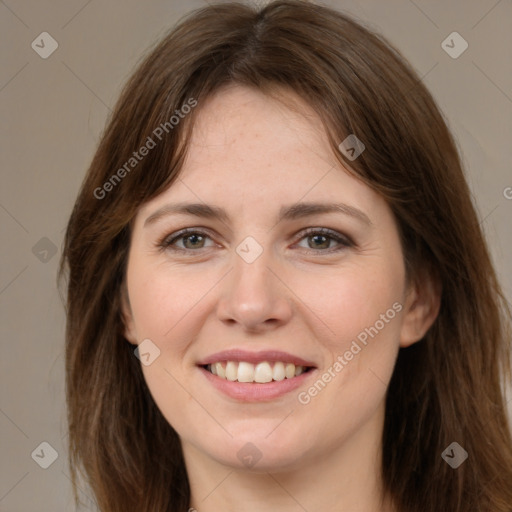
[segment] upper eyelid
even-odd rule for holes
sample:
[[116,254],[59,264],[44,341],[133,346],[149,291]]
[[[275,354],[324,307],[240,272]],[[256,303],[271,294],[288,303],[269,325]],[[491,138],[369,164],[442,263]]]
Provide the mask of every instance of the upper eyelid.
[[210,229],[203,227],[198,227],[196,228],[184,228],[176,231],[164,236],[162,239],[162,243],[167,241],[167,240],[171,241],[177,239],[179,239],[187,235],[196,234],[203,234],[213,239],[215,235],[213,233]]

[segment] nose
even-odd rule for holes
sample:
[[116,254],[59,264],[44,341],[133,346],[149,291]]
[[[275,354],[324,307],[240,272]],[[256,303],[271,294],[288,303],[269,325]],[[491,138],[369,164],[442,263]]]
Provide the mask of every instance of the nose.
[[227,324],[238,325],[245,331],[256,332],[263,332],[272,330],[287,323],[292,316],[292,293],[282,281],[269,253],[265,250],[253,263],[248,263],[235,252],[233,256],[233,269],[223,281],[221,295],[218,303],[217,314],[220,320]]

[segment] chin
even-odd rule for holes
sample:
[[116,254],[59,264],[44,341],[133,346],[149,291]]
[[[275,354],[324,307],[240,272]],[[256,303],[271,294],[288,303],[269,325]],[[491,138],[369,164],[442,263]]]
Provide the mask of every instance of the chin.
[[[213,440],[211,446],[205,446],[204,440],[202,441],[203,449],[211,458],[224,465],[239,470],[245,470],[253,472],[270,472],[294,470],[304,464],[304,458],[308,450],[304,442],[304,434],[295,436],[283,435],[276,432],[270,433],[278,423],[274,422],[272,428],[256,432],[252,429],[244,434],[236,435],[223,444]],[[212,450],[213,445],[216,449]]]

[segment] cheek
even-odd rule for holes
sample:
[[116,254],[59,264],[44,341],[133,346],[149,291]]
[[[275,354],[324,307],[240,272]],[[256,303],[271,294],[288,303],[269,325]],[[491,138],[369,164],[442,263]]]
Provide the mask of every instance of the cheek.
[[203,418],[205,413],[191,393],[193,389],[189,382],[190,362],[188,351],[200,327],[199,317],[203,315],[208,302],[207,297],[208,291],[214,285],[214,281],[208,273],[172,268],[160,265],[154,268],[148,267],[138,274],[135,260],[128,274],[128,286],[134,321],[139,341],[148,338],[158,347],[159,355],[149,366],[142,365],[142,371],[149,390],[160,411],[177,432],[183,433],[191,429],[190,421],[194,418]]
[[173,268],[164,264],[142,269],[135,259],[128,269],[128,288],[133,316],[139,339],[150,338],[156,343],[164,346],[167,340],[171,339],[176,340],[176,332],[183,332],[182,325],[187,324],[188,318],[197,314],[201,307],[201,303],[215,283],[212,273],[199,271],[184,267],[178,268]]
[[358,340],[366,348],[365,342],[374,339],[379,341],[373,345],[390,345],[398,344],[400,325],[401,302],[403,293],[403,272],[399,265],[388,265],[375,260],[375,265],[359,266],[351,268],[344,268],[323,277],[315,276],[307,279],[302,285],[306,304],[315,314],[317,329],[321,328],[325,335],[322,342],[333,355],[339,355],[350,349],[352,341]]
[[[320,340],[330,356],[314,385],[306,390],[299,401],[304,404],[315,401],[317,407],[328,410],[335,404],[341,407],[332,413],[333,424],[339,421],[349,421],[344,415],[347,410],[371,414],[382,400],[391,377],[398,352],[403,308],[402,299],[405,276],[401,265],[389,261],[385,262],[375,259],[374,264],[342,270],[339,275],[328,280],[329,286],[310,294],[308,305],[314,308],[322,322],[317,321],[317,327],[327,334]],[[322,328],[322,323],[329,328]]]

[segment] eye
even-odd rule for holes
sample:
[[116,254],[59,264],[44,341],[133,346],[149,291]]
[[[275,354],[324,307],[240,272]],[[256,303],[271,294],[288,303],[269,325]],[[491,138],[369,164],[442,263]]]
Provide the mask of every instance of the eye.
[[[310,228],[304,232],[301,240],[307,240],[308,248],[313,250],[315,252],[336,252],[352,246],[354,245],[352,241],[348,237],[327,228]],[[333,241],[338,245],[333,248],[331,244]]]
[[[216,246],[208,232],[200,230],[196,228],[187,228],[167,236],[157,246],[163,250],[169,250],[181,252],[198,252],[198,250]],[[315,253],[321,252],[326,253],[338,252],[348,247],[352,247],[354,244],[350,238],[337,232],[327,228],[309,228],[301,233],[300,241],[304,240],[308,240],[308,249]],[[212,243],[205,245],[208,240]],[[299,247],[306,248],[299,244]],[[332,246],[333,241],[336,245]]]
[[[159,245],[162,249],[170,249],[182,251],[202,249],[213,246],[214,244],[208,246],[204,245],[207,239],[211,240],[211,239],[208,233],[199,230],[185,229],[163,239]],[[182,242],[182,246],[179,246],[180,242]]]

